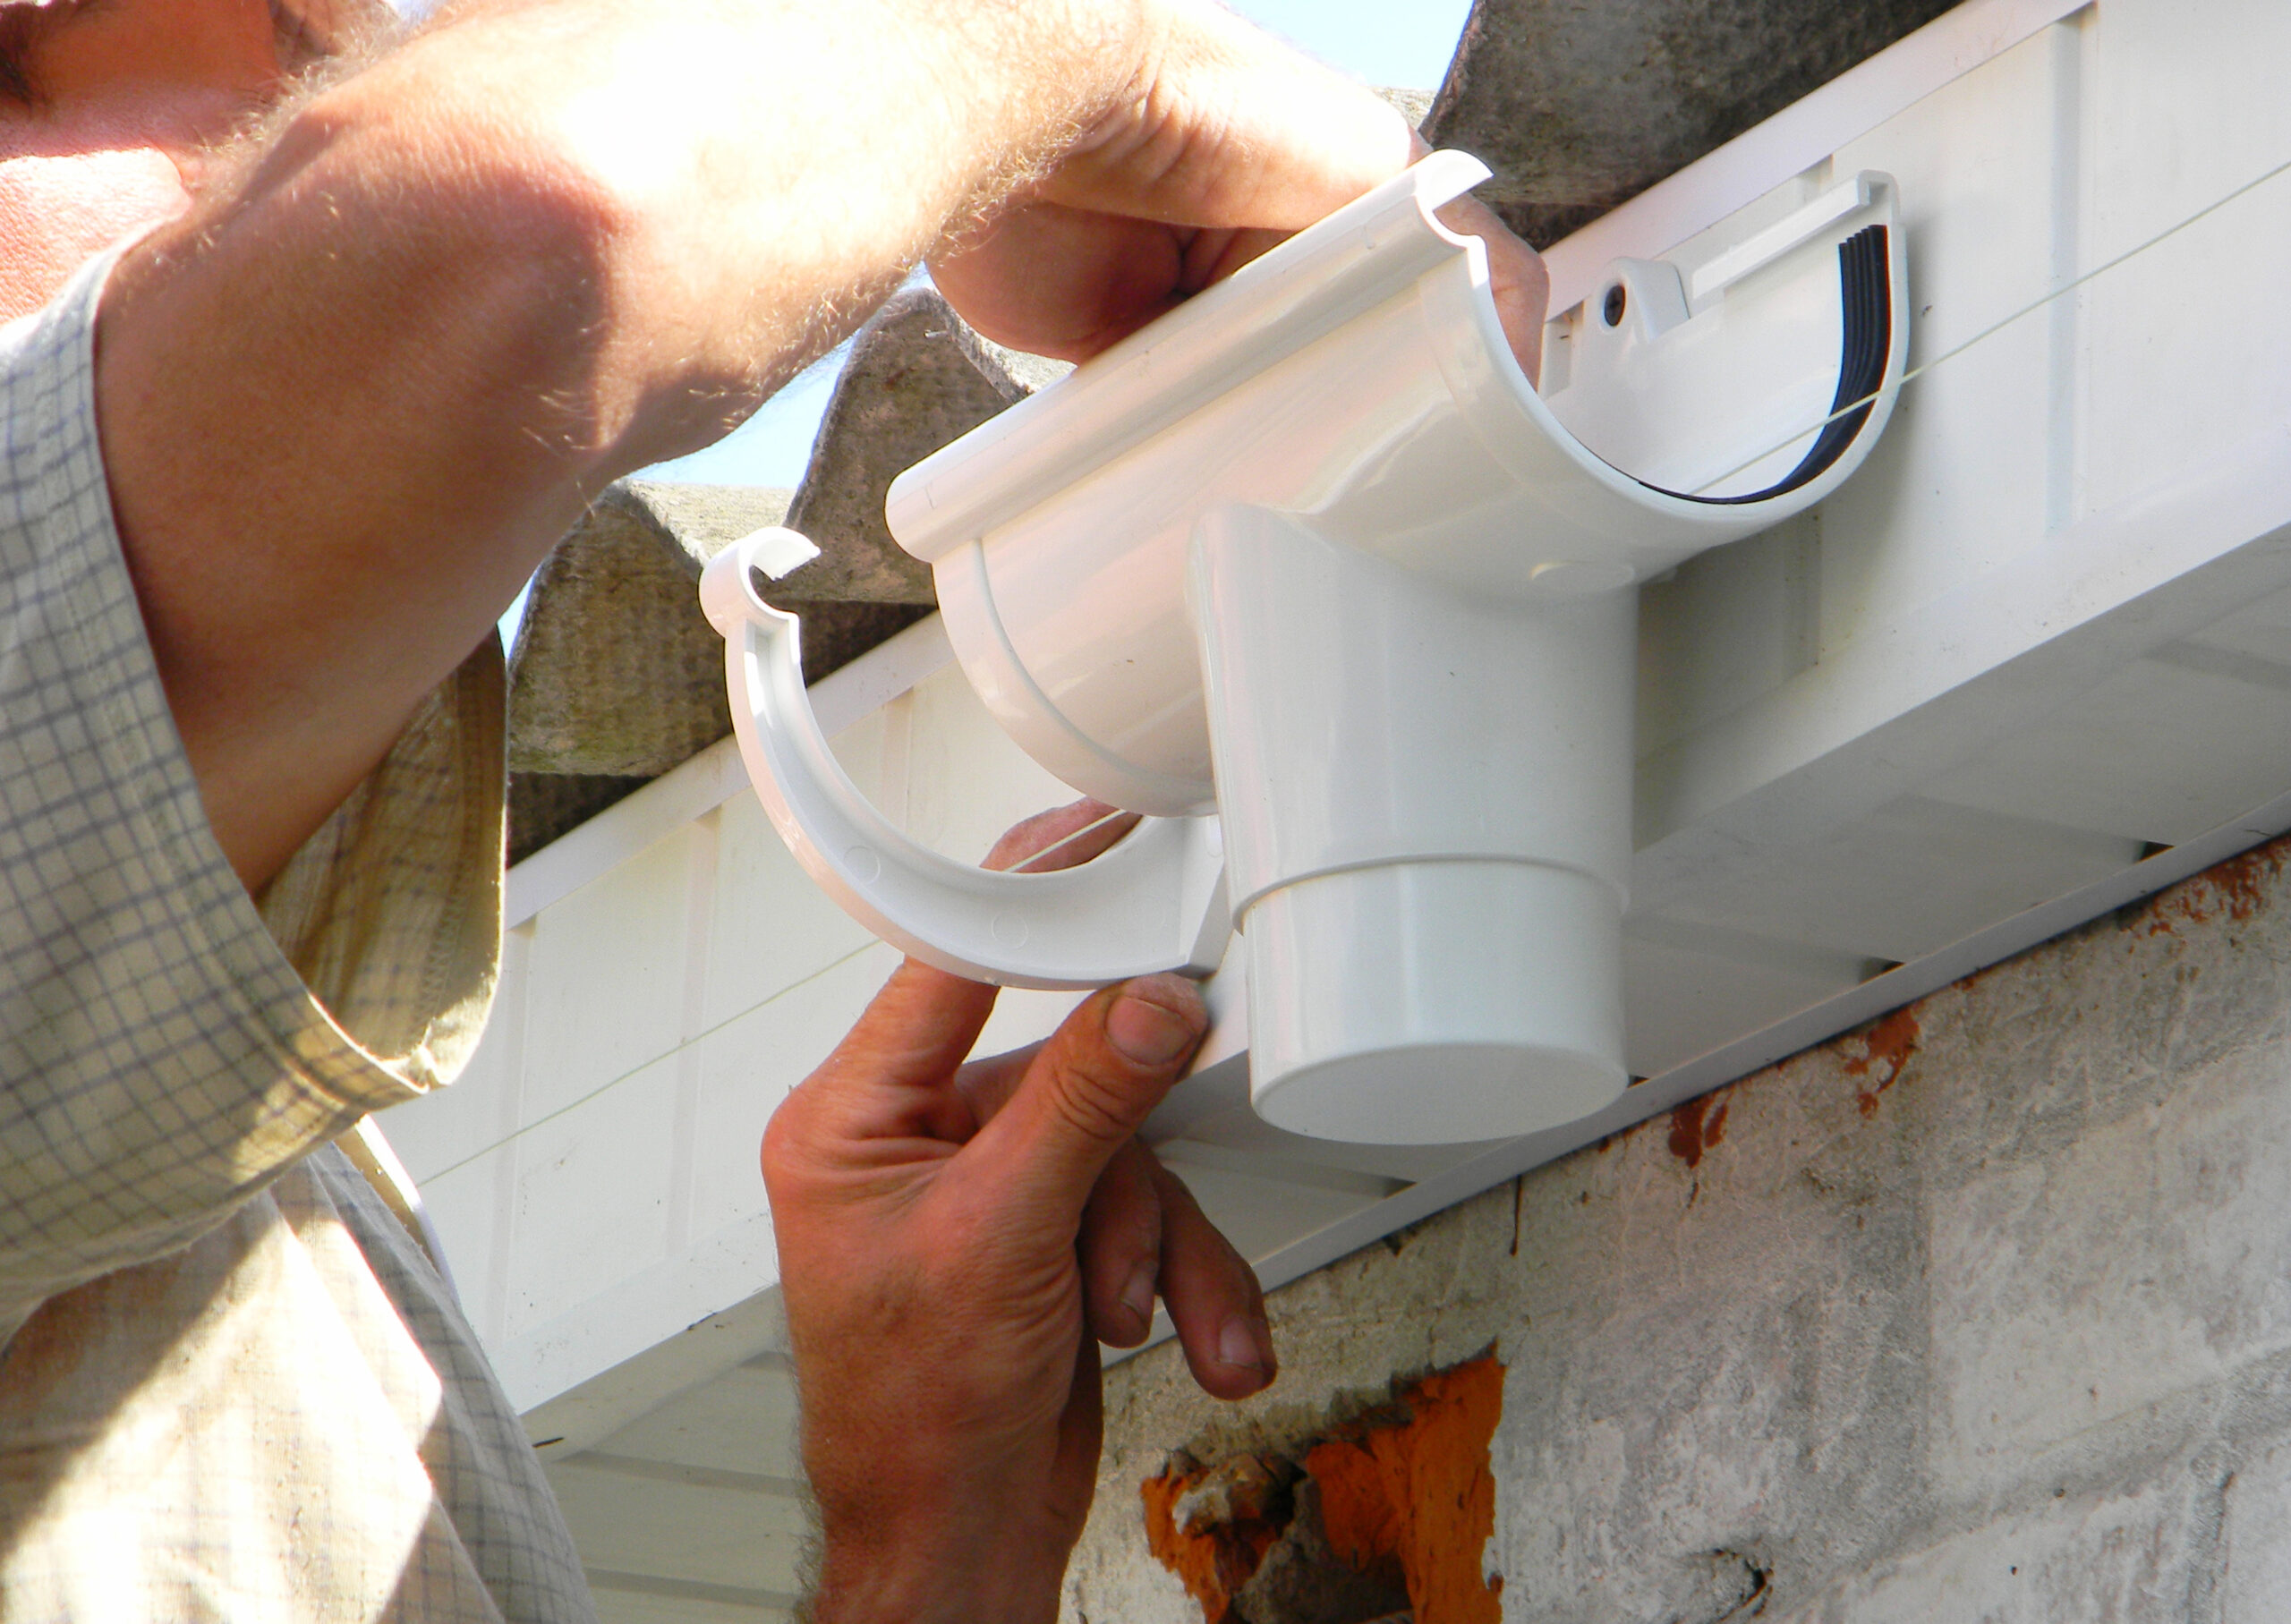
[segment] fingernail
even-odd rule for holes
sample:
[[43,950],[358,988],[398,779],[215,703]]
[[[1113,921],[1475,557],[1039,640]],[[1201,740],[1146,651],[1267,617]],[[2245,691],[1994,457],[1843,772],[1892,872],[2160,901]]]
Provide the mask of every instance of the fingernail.
[[1150,1327],[1154,1298],[1155,1270],[1151,1263],[1140,1264],[1120,1296],[1120,1302],[1135,1317],[1141,1331]]
[[1149,1066],[1165,1065],[1181,1054],[1197,1039],[1197,1026],[1173,1009],[1133,995],[1126,994],[1117,999],[1106,1017],[1107,1038],[1118,1050],[1137,1064]]
[[1230,1366],[1263,1372],[1266,1368],[1265,1357],[1252,1327],[1242,1316],[1235,1315],[1226,1321],[1222,1330],[1219,1341],[1219,1356],[1221,1362]]

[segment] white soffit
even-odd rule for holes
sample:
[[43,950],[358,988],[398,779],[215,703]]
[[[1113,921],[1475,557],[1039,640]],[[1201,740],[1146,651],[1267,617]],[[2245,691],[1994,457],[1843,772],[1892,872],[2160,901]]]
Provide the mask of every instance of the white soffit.
[[2094,0],[1970,0],[1578,231],[1546,252],[1553,313],[1566,310],[1591,291],[1606,264],[1620,257],[1656,257],[1763,196],[1792,176],[1806,172],[1903,110]]

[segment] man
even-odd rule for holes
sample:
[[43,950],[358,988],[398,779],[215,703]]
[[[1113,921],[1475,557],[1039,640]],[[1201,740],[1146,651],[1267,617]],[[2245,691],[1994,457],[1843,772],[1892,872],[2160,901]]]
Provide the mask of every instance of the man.
[[[850,328],[918,258],[977,327],[1016,346],[1080,360],[1403,166],[1414,138],[1384,106],[1195,0],[467,0],[404,38],[347,0],[0,0],[0,1618],[562,1620],[590,1616],[575,1559],[507,1407],[447,1293],[331,1143],[368,1112],[450,1080],[482,1019],[498,932],[500,684],[491,624],[555,538],[609,480],[712,440]],[[1131,1135],[1198,1042],[1204,1013],[1189,983],[1156,976],[1091,999],[1039,1052],[963,1066],[992,992],[910,965],[776,1119],[765,1152],[823,1529],[820,1620],[1048,1619],[1087,1501],[1097,1441],[1097,1339],[1134,1344],[1162,1295],[1205,1388],[1238,1397],[1269,1381],[1273,1362],[1254,1279]],[[1498,241],[1499,296],[1524,354],[1541,315],[1540,266]],[[1005,859],[1077,826],[1071,812],[1016,834]]]

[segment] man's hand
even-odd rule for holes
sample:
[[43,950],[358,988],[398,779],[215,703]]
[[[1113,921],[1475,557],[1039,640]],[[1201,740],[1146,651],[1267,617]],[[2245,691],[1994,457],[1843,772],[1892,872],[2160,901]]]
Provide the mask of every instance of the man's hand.
[[[1052,169],[1014,192],[984,226],[952,235],[932,258],[933,282],[969,322],[992,339],[1031,353],[1084,361],[1400,171],[1431,150],[1387,102],[1293,51],[1207,0],[1172,0],[1160,11],[1142,73]],[[1537,378],[1548,282],[1541,259],[1476,200],[1461,198],[1441,211],[1444,224],[1487,242],[1493,293],[1508,338],[1531,381]]]
[[[1173,975],[1148,977],[1090,997],[1043,1045],[966,1065],[995,992],[910,961],[897,972],[840,1047],[775,1113],[762,1148],[804,1408],[805,1458],[823,1518],[824,1552],[815,1616],[822,1624],[940,1620],[1018,1624],[1055,1618],[1062,1568],[1089,1507],[1101,1439],[1098,1341],[1133,1346],[1146,1335],[1156,1290],[1165,1298],[1195,1377],[1213,1395],[1242,1398],[1271,1381],[1274,1361],[1256,1277],[1134,1135],[1197,1046],[1206,1016],[1194,984]],[[1001,867],[1083,826],[1103,809],[1086,803],[1022,824],[990,860]]]

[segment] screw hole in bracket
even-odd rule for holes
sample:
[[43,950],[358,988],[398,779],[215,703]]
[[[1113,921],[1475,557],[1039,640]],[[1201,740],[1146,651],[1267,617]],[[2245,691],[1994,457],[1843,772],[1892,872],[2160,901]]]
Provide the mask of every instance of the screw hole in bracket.
[[1622,284],[1617,283],[1610,287],[1605,293],[1603,307],[1603,315],[1605,325],[1611,327],[1620,327],[1627,308],[1627,293]]

